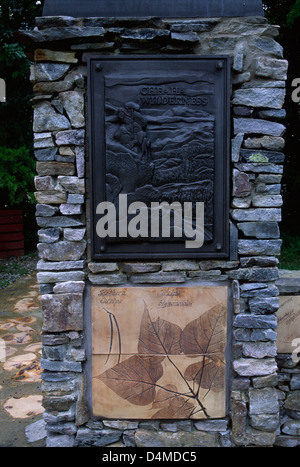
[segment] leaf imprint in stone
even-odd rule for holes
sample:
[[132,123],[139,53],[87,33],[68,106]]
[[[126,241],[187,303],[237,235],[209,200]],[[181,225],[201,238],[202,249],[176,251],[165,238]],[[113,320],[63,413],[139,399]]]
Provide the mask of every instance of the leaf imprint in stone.
[[202,361],[191,365],[187,368],[184,375],[187,381],[192,381],[197,384],[199,388],[210,390],[219,391],[224,389],[225,379],[225,366],[220,360],[219,362],[213,361],[204,357]]
[[163,388],[158,390],[156,398],[152,406],[153,409],[159,409],[153,416],[152,418],[159,419],[185,419],[190,418],[195,408],[193,402],[187,398],[183,397],[178,393],[175,385],[168,384]]
[[141,322],[138,349],[139,354],[170,355],[179,355],[181,352],[180,342],[182,330],[178,325],[159,318],[152,322],[149,311],[145,302],[143,316]]
[[226,344],[226,317],[225,308],[221,305],[217,305],[209,310],[198,318],[192,321],[186,326],[182,332],[180,343],[184,354],[188,356],[201,355],[208,355],[212,358],[220,358],[224,355]]
[[154,401],[156,392],[156,382],[163,376],[163,368],[161,364],[162,357],[150,357],[135,355],[125,360],[106,371],[97,377],[118,395],[129,402],[139,406],[144,406],[149,404]]

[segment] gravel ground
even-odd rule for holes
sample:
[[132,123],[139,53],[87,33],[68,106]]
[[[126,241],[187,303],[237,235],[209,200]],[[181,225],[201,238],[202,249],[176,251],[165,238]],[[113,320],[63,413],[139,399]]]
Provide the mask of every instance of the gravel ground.
[[0,259],[0,290],[15,282],[20,278],[31,274],[35,272],[38,259],[37,252],[34,252],[21,257],[14,257],[10,258]]

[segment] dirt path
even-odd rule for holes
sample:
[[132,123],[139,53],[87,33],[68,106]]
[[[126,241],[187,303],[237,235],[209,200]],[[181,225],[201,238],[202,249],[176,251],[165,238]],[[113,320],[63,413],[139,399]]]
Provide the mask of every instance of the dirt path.
[[[0,291],[0,447],[37,447],[45,445],[45,438],[37,439],[43,436],[41,373],[40,365],[41,353],[41,336],[42,316],[39,298],[39,290],[36,280],[36,273],[21,279]],[[34,427],[37,433],[39,434],[34,434]]]

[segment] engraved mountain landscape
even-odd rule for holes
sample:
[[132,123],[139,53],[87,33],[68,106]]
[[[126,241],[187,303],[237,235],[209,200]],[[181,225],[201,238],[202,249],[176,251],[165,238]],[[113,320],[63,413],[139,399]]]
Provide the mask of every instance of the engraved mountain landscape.
[[205,202],[206,240],[210,239],[213,220],[213,210],[215,131],[215,117],[205,110],[213,91],[213,87],[211,83],[187,76],[184,81],[151,80],[143,78],[132,83],[125,80],[122,84],[116,79],[110,79],[106,84],[105,124],[106,128],[106,199],[118,206],[118,194],[127,194],[129,203],[140,201],[145,203],[149,206],[151,202]]

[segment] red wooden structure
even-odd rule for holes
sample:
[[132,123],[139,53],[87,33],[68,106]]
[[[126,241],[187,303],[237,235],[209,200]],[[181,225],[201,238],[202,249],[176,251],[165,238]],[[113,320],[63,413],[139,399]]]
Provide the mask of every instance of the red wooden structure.
[[0,210],[0,258],[4,258],[12,256],[24,256],[24,244],[23,221],[23,210]]

